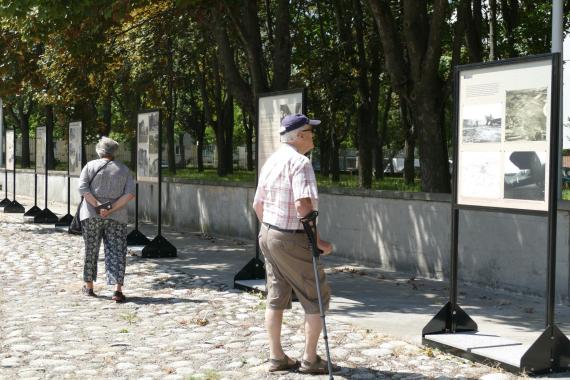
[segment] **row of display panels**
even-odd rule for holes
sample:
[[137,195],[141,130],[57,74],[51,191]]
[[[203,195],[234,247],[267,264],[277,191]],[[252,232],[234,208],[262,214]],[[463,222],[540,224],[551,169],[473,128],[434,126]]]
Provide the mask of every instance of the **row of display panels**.
[[[458,175],[457,196],[458,204],[539,210],[548,210],[548,176],[550,145],[550,118],[552,107],[552,57],[548,56],[543,59],[526,61],[459,70],[457,166]],[[263,95],[258,98],[258,170],[280,145],[280,122],[286,115],[304,112],[304,90],[293,90],[285,92]],[[159,181],[160,159],[160,111],[149,111],[138,114],[137,137],[137,181],[155,183]],[[82,122],[72,122],[69,127],[69,175],[80,176],[82,159]],[[46,132],[45,126],[36,129],[36,171],[45,174]],[[14,131],[6,132],[6,163],[9,170],[14,170]]]
[[[138,116],[137,139],[138,140],[137,161],[137,181],[157,183],[159,176],[159,119],[160,115],[158,111],[140,113]],[[69,169],[69,175],[76,177],[80,176],[82,168],[83,157],[82,156],[83,136],[82,123],[78,121],[69,123],[68,157]],[[36,158],[36,172],[39,174],[46,174],[46,156],[47,142],[46,127],[38,127],[36,130],[36,150],[35,154]],[[6,168],[13,171],[15,168],[15,135],[14,130],[6,130]]]

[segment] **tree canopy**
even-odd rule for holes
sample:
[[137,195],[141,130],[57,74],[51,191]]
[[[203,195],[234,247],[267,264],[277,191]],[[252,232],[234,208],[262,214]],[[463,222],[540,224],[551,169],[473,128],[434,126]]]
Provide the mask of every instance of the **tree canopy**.
[[[321,172],[338,181],[340,147],[358,149],[359,185],[369,189],[374,175],[381,178],[386,160],[403,151],[406,157],[405,181],[414,182],[414,157],[421,160],[420,184],[425,192],[450,192],[449,159],[450,155],[453,70],[455,65],[549,52],[551,0],[208,0],[84,0],[78,1],[0,0],[0,95],[4,102],[6,123],[16,129],[22,141],[23,165],[29,165],[29,142],[37,125],[46,124],[49,136],[65,136],[69,120],[83,120],[89,140],[101,135],[110,135],[134,146],[137,111],[143,109],[162,109],[169,170],[173,172],[186,162],[176,162],[174,146],[184,131],[192,135],[201,151],[209,130],[217,146],[219,176],[230,174],[236,139],[248,146],[248,168],[253,169],[257,97],[260,93],[307,87],[309,115],[322,119],[325,127],[316,131]],[[570,1],[565,0],[565,15],[570,9]],[[199,168],[204,168],[199,154]]]

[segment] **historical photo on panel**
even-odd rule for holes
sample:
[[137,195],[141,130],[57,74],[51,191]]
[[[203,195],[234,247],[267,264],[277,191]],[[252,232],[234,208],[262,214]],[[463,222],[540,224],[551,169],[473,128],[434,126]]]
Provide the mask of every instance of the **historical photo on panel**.
[[281,104],[280,107],[280,122],[285,116],[295,114],[302,113],[302,103],[298,102],[293,105],[294,104]]
[[509,91],[506,92],[505,141],[546,141],[547,121],[547,87]]
[[462,143],[499,143],[501,140],[503,106],[500,102],[493,104],[481,104],[464,106],[462,110]]
[[81,122],[74,122],[69,124],[69,174],[73,176],[80,176],[82,168],[82,126]]
[[14,137],[15,135],[13,130],[7,130],[6,133],[6,169],[9,170],[14,170],[15,168],[15,139]]
[[158,142],[159,124],[159,112],[147,112],[138,115],[138,136],[137,159],[137,180],[145,182],[158,182],[158,152],[159,146]]
[[499,199],[501,194],[502,177],[500,170],[501,152],[461,152],[460,171],[461,175],[460,182],[460,197]]
[[137,152],[137,171],[138,177],[147,177],[148,175],[148,158],[147,151],[148,150],[139,148]]
[[37,173],[45,173],[46,171],[46,127],[37,127],[36,130],[36,169]]
[[138,125],[137,136],[138,134],[138,143],[148,143],[148,126],[147,126],[145,118],[141,119],[143,120],[139,120]]
[[524,151],[505,152],[504,167],[504,198],[509,199],[513,199],[545,201],[545,172],[546,152]]

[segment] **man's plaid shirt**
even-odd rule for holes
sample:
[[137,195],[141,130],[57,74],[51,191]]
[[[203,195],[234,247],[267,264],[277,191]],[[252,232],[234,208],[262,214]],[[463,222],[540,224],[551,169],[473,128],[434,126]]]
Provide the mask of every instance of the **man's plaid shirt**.
[[316,179],[312,165],[307,157],[299,153],[290,144],[284,144],[271,155],[262,168],[259,178],[253,205],[263,204],[263,222],[276,226],[282,229],[293,230],[302,229],[302,225],[299,220],[300,216],[296,213],[295,201],[304,198],[311,198],[313,209],[318,209],[318,196]]

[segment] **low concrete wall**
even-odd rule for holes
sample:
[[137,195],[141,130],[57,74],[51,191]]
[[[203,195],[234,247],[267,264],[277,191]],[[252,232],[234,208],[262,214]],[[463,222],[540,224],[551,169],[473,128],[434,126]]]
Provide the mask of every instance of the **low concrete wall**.
[[[332,241],[336,246],[336,255],[385,269],[406,272],[412,275],[446,279],[449,269],[450,235],[450,195],[444,194],[409,193],[337,189],[322,189],[320,203],[319,229],[323,237]],[[529,293],[544,294],[546,285],[546,252],[547,218],[517,214],[461,211],[459,227],[459,280]],[[180,228],[251,239],[256,237],[255,217],[251,207],[255,189],[251,186],[239,186],[228,184],[181,180],[166,178],[163,184],[163,224]],[[557,297],[568,299],[569,273],[570,208],[568,202],[561,202],[558,212],[557,241]],[[157,185],[141,184],[139,191],[139,217],[143,220],[157,221]],[[63,172],[51,172],[49,176],[49,201],[67,202],[67,181]],[[34,180],[33,171],[20,170],[17,176],[17,193],[33,197]],[[43,209],[44,177],[38,176],[38,203]],[[71,178],[71,198],[74,205],[79,201],[76,178]],[[9,173],[8,187],[10,192],[13,181]],[[134,216],[134,202],[128,207]],[[0,184],[5,181],[1,171]]]

